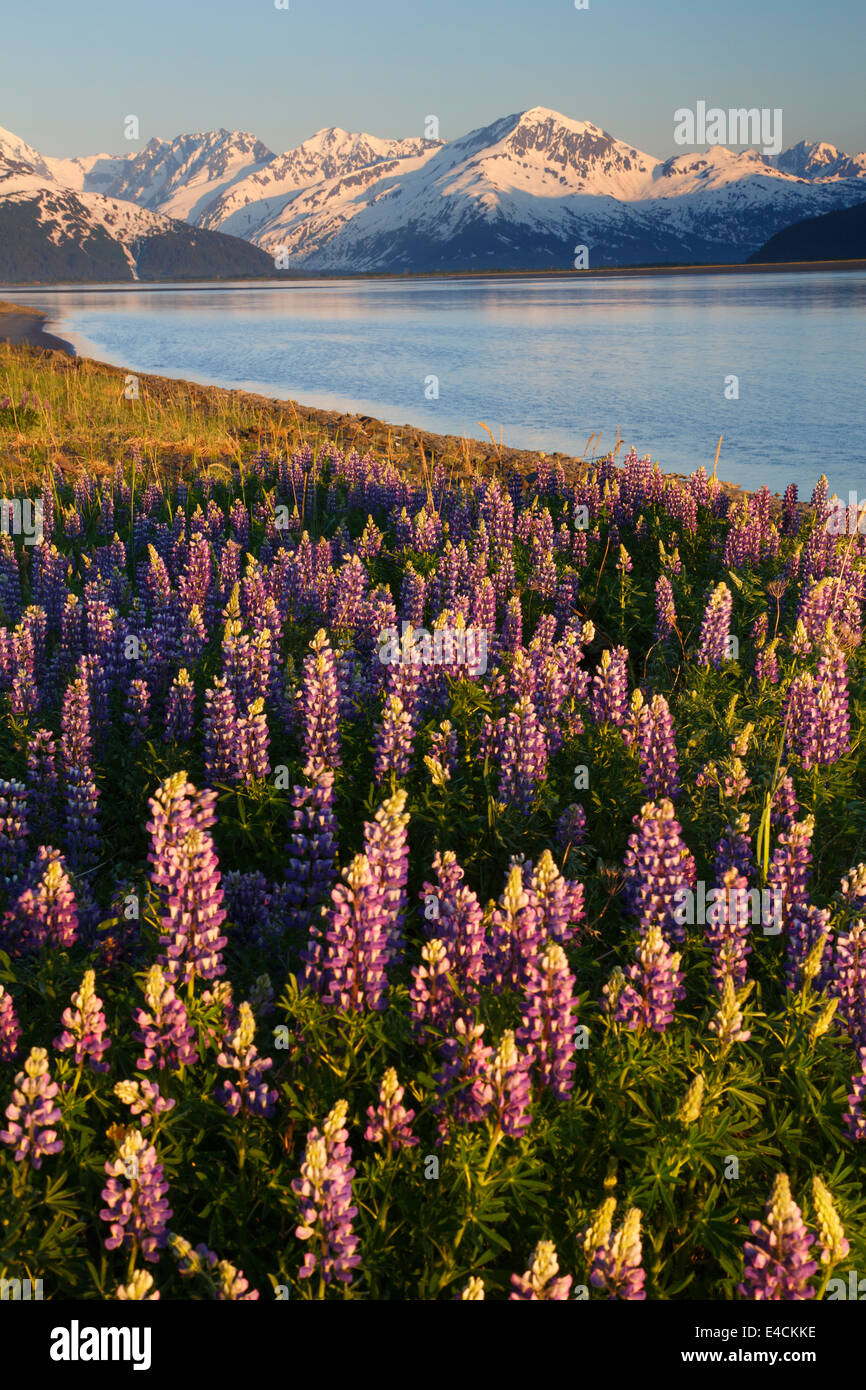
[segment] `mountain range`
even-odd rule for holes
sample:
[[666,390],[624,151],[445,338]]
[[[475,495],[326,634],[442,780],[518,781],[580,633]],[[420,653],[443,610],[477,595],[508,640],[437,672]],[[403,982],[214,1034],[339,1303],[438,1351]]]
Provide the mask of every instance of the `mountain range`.
[[[849,155],[824,142],[802,142],[775,156],[717,146],[660,160],[592,125],[537,106],[448,142],[418,138],[394,140],[329,127],[286,153],[274,153],[250,133],[223,130],[149,142],[140,152],[59,159],[42,155],[0,127],[0,278],[141,278],[298,273],[418,272],[493,269],[569,269],[575,264],[576,248],[585,247],[582,264],[592,267],[655,263],[740,263],[755,255],[769,238],[794,223],[866,202],[866,153]],[[9,253],[13,228],[18,259]],[[42,257],[47,274],[34,275]]]

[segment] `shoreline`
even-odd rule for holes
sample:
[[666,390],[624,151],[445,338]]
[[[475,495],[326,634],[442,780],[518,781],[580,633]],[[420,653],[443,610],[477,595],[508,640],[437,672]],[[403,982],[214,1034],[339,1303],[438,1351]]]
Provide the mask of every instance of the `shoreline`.
[[[557,450],[522,449],[482,439],[435,433],[409,423],[392,424],[371,416],[305,405],[290,399],[273,398],[235,388],[201,384],[187,379],[140,372],[134,373],[157,398],[183,387],[193,405],[232,397],[280,422],[306,424],[326,432],[339,447],[354,448],[361,454],[371,450],[398,463],[427,466],[441,459],[460,459],[468,471],[477,466],[513,469],[525,475],[534,471],[540,457],[561,464],[569,481],[577,481],[611,451],[584,457]],[[77,370],[92,367],[125,381],[129,368],[78,355],[72,345],[44,330],[47,312],[0,300],[0,341],[40,354],[47,353],[61,369]],[[733,499],[751,496],[756,491],[718,477],[721,488]],[[684,482],[689,475],[662,468],[665,477]],[[773,509],[781,506],[781,495],[772,493]]]

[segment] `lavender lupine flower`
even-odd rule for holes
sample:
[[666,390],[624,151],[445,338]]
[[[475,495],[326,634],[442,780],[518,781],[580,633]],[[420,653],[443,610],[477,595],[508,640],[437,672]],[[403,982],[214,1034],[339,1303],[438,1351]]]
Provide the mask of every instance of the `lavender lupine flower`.
[[866,923],[861,919],[853,923],[849,931],[838,936],[835,952],[834,971],[828,991],[831,996],[838,999],[837,1018],[858,1050],[866,1047]]
[[4,986],[0,985],[0,1062],[8,1063],[14,1060],[17,1056],[21,1030],[13,1000]]
[[134,1010],[133,1021],[139,1026],[133,1031],[132,1038],[143,1045],[143,1055],[135,1062],[139,1070],[149,1070],[156,1065],[160,1071],[167,1067],[173,1068],[196,1063],[198,1059],[194,1030],[189,1023],[185,1006],[177,996],[173,985],[165,976],[159,964],[150,968],[144,990],[147,1011],[140,1009]]
[[425,932],[431,937],[437,937],[445,944],[458,988],[464,1000],[471,1005],[477,1003],[484,972],[484,952],[485,930],[482,908],[475,893],[463,884],[464,873],[452,851],[434,856],[433,867],[437,876],[437,884],[425,882],[419,895],[424,903]]
[[713,589],[707,605],[701,627],[699,647],[696,658],[698,665],[720,669],[728,657],[730,627],[733,599],[729,588],[722,582]]
[[799,989],[817,977],[814,987],[821,990],[833,979],[833,968],[829,957],[822,970],[820,960],[816,965],[814,975],[809,974],[808,962],[812,953],[820,940],[825,950],[832,945],[833,933],[830,929],[830,910],[811,905],[796,905],[792,910],[785,940],[786,954],[785,974],[787,988],[794,990]]
[[512,804],[525,815],[530,811],[538,787],[546,775],[548,750],[548,740],[544,729],[539,722],[534,704],[528,696],[522,696],[507,717],[500,755],[499,798],[505,805]]
[[529,892],[533,895],[539,916],[539,927],[542,937],[549,937],[555,942],[566,944],[575,937],[577,927],[584,917],[584,886],[577,881],[565,878],[559,871],[550,850],[545,849],[536,866],[524,865],[524,882]]
[[364,1137],[367,1141],[386,1144],[389,1158],[392,1151],[415,1146],[419,1143],[419,1138],[412,1133],[411,1124],[415,1116],[415,1110],[408,1110],[402,1105],[404,1089],[399,1083],[396,1070],[390,1067],[384,1074],[380,1088],[378,1105],[367,1107],[368,1125]]
[[778,684],[779,679],[778,650],[779,638],[775,638],[763,646],[756,652],[754,673],[757,680],[765,680],[772,684]]
[[843,1122],[851,1138],[857,1141],[866,1141],[866,1046],[859,1050],[859,1073],[855,1073],[852,1078],[852,1091],[848,1096],[848,1105]]
[[0,780],[0,878],[16,879],[23,867],[27,852],[26,845],[29,830],[27,815],[29,793],[24,784],[16,781]]
[[[319,762],[306,765],[303,772],[307,785],[294,787],[292,794],[292,833],[287,847],[286,892],[289,906],[288,926],[301,932],[310,928],[320,906],[327,901],[336,879],[337,823],[334,811],[334,772]],[[313,980],[319,957],[318,928],[312,942],[313,954],[308,962]]]
[[319,969],[314,980],[325,1002],[347,1011],[360,1012],[366,1009],[382,1011],[387,1007],[388,917],[384,904],[381,882],[374,876],[369,859],[364,855],[356,855],[351,864],[344,872],[344,882],[333,889],[332,904],[327,913]]
[[636,743],[641,765],[641,779],[653,800],[663,796],[674,800],[680,791],[678,760],[674,738],[674,727],[667,700],[661,695],[655,695],[638,727]]
[[746,980],[747,958],[752,949],[749,939],[750,929],[749,915],[748,880],[737,872],[736,866],[723,872],[716,888],[724,892],[722,903],[716,901],[707,909],[705,935],[713,953],[711,975],[721,993],[726,978],[730,975],[736,988],[742,988]]
[[238,780],[246,783],[266,777],[270,771],[268,752],[270,742],[263,698],[259,698],[248,705],[247,716],[238,720],[238,747],[237,770]]
[[679,970],[680,954],[672,954],[659,925],[655,921],[641,938],[635,951],[636,963],[629,966],[624,974],[627,980],[617,1000],[614,1016],[616,1022],[625,1024],[628,1029],[642,1031],[646,1027],[663,1034],[673,1020],[675,1002],[685,998],[685,991],[682,987],[683,973]]
[[787,1174],[779,1173],[776,1177],[768,1204],[766,1224],[754,1220],[750,1222],[751,1240],[744,1244],[744,1281],[738,1285],[738,1293],[743,1299],[783,1301],[806,1300],[814,1297],[815,1289],[808,1283],[818,1268],[818,1262],[808,1257],[816,1237],[808,1233],[800,1209],[793,1199]]
[[382,718],[374,733],[374,776],[378,784],[392,776],[398,781],[407,776],[411,768],[414,729],[412,717],[405,707],[399,695],[391,693],[386,698]]
[[663,575],[656,581],[655,590],[656,624],[655,633],[656,641],[667,641],[674,629],[677,617],[672,586],[668,577]]
[[439,1051],[444,1066],[436,1074],[436,1099],[432,1108],[437,1117],[437,1144],[441,1144],[448,1137],[452,1124],[478,1123],[489,1111],[493,1092],[489,1072],[489,1064],[493,1049],[483,1043],[484,1025],[460,1018],[455,1021],[453,1035],[441,1044]]
[[277,1090],[268,1088],[264,1075],[273,1065],[273,1059],[260,1057],[254,1044],[255,1020],[249,1003],[244,1002],[239,1005],[237,1026],[224,1039],[217,1060],[219,1066],[232,1069],[237,1073],[236,1078],[224,1081],[215,1091],[215,1096],[225,1107],[231,1117],[241,1112],[266,1118],[273,1114],[278,1095]]
[[530,1267],[522,1277],[512,1273],[511,1281],[514,1291],[509,1296],[509,1301],[567,1301],[572,1282],[572,1276],[557,1276],[560,1270],[554,1242],[541,1240],[536,1246],[532,1256]]
[[216,821],[214,806],[217,794],[213,791],[198,791],[188,781],[185,772],[178,772],[165,780],[149,803],[153,819],[146,824],[152,839],[147,861],[152,865],[151,882],[160,898],[162,931],[160,941],[166,952],[161,961],[171,982],[187,984],[191,995],[196,977],[210,981],[226,973],[221,954],[227,939],[219,933],[225,916],[218,861],[209,829]]
[[325,631],[321,628],[310,644],[312,655],[304,659],[303,692],[298,702],[302,723],[302,738],[305,761],[320,760],[330,767],[335,768],[341,765],[338,713],[338,692],[335,659]]
[[234,782],[239,779],[240,745],[240,733],[236,702],[227,681],[220,677],[215,677],[213,687],[205,692],[205,705],[203,725],[204,737],[204,764],[206,777],[212,782]]
[[695,862],[682,840],[680,823],[676,820],[673,803],[664,797],[658,803],[647,802],[633,821],[637,830],[630,836],[625,857],[625,885],[623,893],[627,908],[638,918],[639,928],[643,934],[652,924],[658,924],[668,939],[676,945],[685,941],[685,927],[678,919],[677,902],[681,901],[683,890],[692,891],[696,881]]
[[574,993],[575,981],[562,946],[552,941],[536,962],[530,963],[527,973],[522,1020],[516,1036],[539,1080],[541,1086],[550,1089],[558,1100],[565,1100],[573,1088],[575,1037],[577,1025]]
[[531,1124],[529,1106],[531,1095],[531,1084],[527,1056],[517,1048],[514,1031],[507,1030],[489,1062],[486,1077],[490,1090],[490,1102],[488,1114],[495,1130],[512,1137],[522,1137]]
[[364,822],[364,853],[368,858],[372,875],[380,887],[387,928],[387,963],[398,963],[402,958],[404,949],[403,930],[408,903],[407,888],[409,855],[407,833],[410,818],[406,810],[407,792],[403,788],[377,808],[373,822]]
[[75,944],[78,938],[79,924],[78,906],[62,858],[57,850],[42,845],[28,873],[29,885],[20,894],[3,918],[3,939],[15,955],[35,951],[46,946],[65,949]]
[[566,854],[570,848],[578,847],[582,844],[586,831],[586,814],[584,808],[573,802],[566,809],[559,818],[557,822],[555,841],[557,849]]
[[525,982],[529,965],[536,957],[542,942],[539,908],[534,896],[524,887],[522,870],[518,863],[511,867],[498,908],[493,912],[490,933],[485,955],[485,982],[498,994],[504,989],[521,990]]
[[594,724],[599,725],[609,722],[620,728],[625,725],[628,715],[628,650],[621,646],[602,652],[599,666],[592,679],[590,694],[590,714]]
[[102,1060],[111,1043],[106,1032],[106,1023],[102,1001],[95,992],[95,971],[86,970],[79,991],[72,995],[72,1007],[67,1008],[62,1015],[63,1031],[53,1042],[56,1051],[65,1052],[73,1048],[73,1062],[80,1067],[87,1060],[92,1071],[98,1074],[109,1072],[109,1063]]
[[423,1042],[429,1038],[447,1031],[457,1009],[457,998],[450,977],[451,965],[446,944],[442,940],[435,938],[423,944],[421,950],[422,964],[412,968],[412,985],[409,992],[411,1004],[410,1012],[411,1024],[414,1035]]
[[144,1078],[131,1081],[121,1081],[114,1086],[114,1093],[124,1104],[129,1106],[132,1115],[141,1115],[141,1128],[146,1128],[162,1114],[168,1112],[176,1106],[176,1099],[161,1096],[158,1084]]
[[[779,834],[778,843],[770,864],[767,882],[771,903],[781,904],[781,925],[784,933],[790,928],[791,916],[795,907],[808,907],[809,897],[808,884],[811,873],[811,842],[815,825],[814,816],[810,815]],[[764,925],[770,926],[772,919],[768,918]]]
[[0,1131],[0,1142],[15,1147],[14,1162],[21,1162],[26,1158],[35,1170],[41,1169],[43,1157],[61,1152],[63,1143],[54,1127],[61,1120],[61,1112],[55,1102],[60,1087],[50,1079],[47,1051],[43,1048],[32,1048],[22,1071],[16,1075],[11,1101],[4,1112],[9,1126]]
[[139,678],[130,681],[127,692],[124,714],[124,721],[128,726],[131,745],[135,746],[141,742],[147,733],[149,725],[150,691],[146,681]]
[[594,1287],[605,1291],[609,1300],[642,1301],[647,1297],[644,1287],[645,1273],[642,1266],[641,1209],[634,1207],[628,1210],[622,1224],[616,1231],[612,1232],[612,1219],[615,1201],[611,1198],[604,1214],[607,1227],[605,1232],[604,1223],[594,1222],[587,1236],[587,1242],[598,1241],[588,1254],[591,1261],[590,1282]]
[[175,677],[169,690],[166,707],[164,741],[169,742],[188,742],[192,737],[195,718],[195,689],[187,668],[181,668]]
[[178,1271],[183,1279],[194,1275],[201,1279],[215,1301],[254,1301],[259,1299],[258,1291],[250,1290],[248,1281],[240,1270],[226,1260],[219,1260],[217,1255],[201,1242],[194,1249],[189,1242],[174,1232],[168,1232],[168,1244],[172,1254],[178,1263]]
[[356,1172],[351,1166],[351,1149],[345,1142],[349,1134],[345,1126],[348,1108],[347,1101],[340,1100],[326,1118],[321,1134],[316,1127],[309,1132],[300,1178],[293,1181],[292,1188],[299,1200],[301,1222],[295,1232],[300,1240],[313,1240],[313,1247],[305,1256],[300,1273],[300,1278],[309,1278],[318,1269],[323,1286],[329,1285],[334,1279],[345,1284],[351,1283],[354,1269],[362,1262],[356,1252],[358,1241],[353,1232],[352,1221],[358,1210],[352,1203],[352,1180]]
[[107,1205],[100,1212],[100,1218],[109,1224],[110,1234],[104,1241],[107,1250],[122,1248],[140,1253],[148,1263],[158,1263],[160,1251],[167,1245],[167,1222],[173,1214],[166,1198],[169,1188],[155,1150],[138,1130],[121,1131],[117,1135],[117,1158],[104,1164],[109,1180],[101,1194]]

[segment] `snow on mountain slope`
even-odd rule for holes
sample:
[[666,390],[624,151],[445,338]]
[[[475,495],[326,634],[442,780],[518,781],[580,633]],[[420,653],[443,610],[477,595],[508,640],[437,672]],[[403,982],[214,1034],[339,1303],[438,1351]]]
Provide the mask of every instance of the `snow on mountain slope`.
[[392,161],[432,154],[442,143],[421,138],[400,140],[382,139],[362,133],[351,133],[337,127],[323,129],[297,147],[277,156],[264,167],[241,178],[212,202],[199,218],[200,225],[257,240],[257,233],[273,218],[278,215],[301,190],[370,166],[379,166]]
[[775,157],[775,165],[783,171],[812,180],[866,177],[866,151],[850,156],[841,152],[834,146],[825,142],[808,142],[804,140]]
[[80,191],[105,193],[109,186],[119,179],[126,165],[135,155],[115,156],[104,154],[71,158],[46,157],[44,161],[56,181],[65,187]]
[[124,163],[116,178],[104,189],[108,196],[131,201],[174,217],[197,223],[210,204],[235,181],[263,168],[274,159],[273,153],[255,137],[245,132],[220,131],[180,136],[169,142],[153,138],[142,151]]
[[54,182],[54,177],[47,161],[32,147],[8,130],[0,127],[0,160],[27,165],[47,182]]

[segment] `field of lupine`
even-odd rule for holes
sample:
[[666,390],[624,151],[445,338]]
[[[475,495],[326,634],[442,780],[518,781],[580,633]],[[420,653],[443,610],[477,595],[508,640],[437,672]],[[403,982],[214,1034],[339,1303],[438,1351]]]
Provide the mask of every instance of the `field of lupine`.
[[450,478],[441,464],[419,482],[382,460],[329,446],[282,457],[267,451],[162,484],[133,449],[111,474],[45,472],[38,534],[6,522],[0,544],[2,783],[0,790],[0,1278],[41,1280],[45,1299],[803,1299],[835,1296],[866,1263],[862,1142],[866,1136],[866,808],[862,764],[864,538],[829,526],[826,480],[804,506],[790,488],[780,509],[765,491],[736,502],[701,470],[681,485],[635,455],[586,468],[579,482],[541,458],[535,476]]

